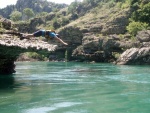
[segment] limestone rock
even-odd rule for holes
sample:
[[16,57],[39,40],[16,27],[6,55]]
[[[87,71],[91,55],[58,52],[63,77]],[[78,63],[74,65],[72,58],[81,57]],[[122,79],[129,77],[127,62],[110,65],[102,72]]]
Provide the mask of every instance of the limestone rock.
[[0,16],[0,23],[2,23],[4,29],[9,30],[11,29],[13,22],[11,20],[4,18]]
[[141,48],[135,48],[127,49],[120,57],[117,61],[116,63],[119,64],[125,64],[123,65],[128,64],[150,64],[150,47],[145,47]]
[[142,30],[144,31],[139,31],[136,36],[137,39],[141,42],[150,42],[150,30]]
[[78,47],[76,46],[78,46],[82,44],[82,41],[83,35],[79,28],[70,26],[71,27],[67,27],[65,28],[60,31],[59,32],[60,38],[61,38],[70,45]]

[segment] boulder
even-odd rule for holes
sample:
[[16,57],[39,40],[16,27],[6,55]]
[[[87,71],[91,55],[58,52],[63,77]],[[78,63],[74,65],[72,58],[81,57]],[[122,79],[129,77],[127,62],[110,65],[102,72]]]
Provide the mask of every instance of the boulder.
[[142,43],[143,42],[150,42],[150,30],[142,30],[144,31],[139,31],[136,36],[137,40],[138,40]]
[[126,63],[126,65],[133,64],[146,64],[150,65],[150,47],[145,47],[141,48],[134,48],[128,49],[123,53],[121,55],[117,61],[116,60],[116,64],[121,64],[125,65]]
[[2,27],[7,30],[10,30],[12,27],[13,22],[11,20],[4,18],[0,16],[0,23],[2,23]]

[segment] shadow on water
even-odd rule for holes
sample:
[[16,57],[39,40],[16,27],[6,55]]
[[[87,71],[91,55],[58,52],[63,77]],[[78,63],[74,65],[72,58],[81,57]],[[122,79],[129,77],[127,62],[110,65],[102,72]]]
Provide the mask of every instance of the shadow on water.
[[6,75],[8,76],[4,75],[0,75],[0,89],[4,89],[13,88],[15,81],[14,77],[12,76],[14,75]]

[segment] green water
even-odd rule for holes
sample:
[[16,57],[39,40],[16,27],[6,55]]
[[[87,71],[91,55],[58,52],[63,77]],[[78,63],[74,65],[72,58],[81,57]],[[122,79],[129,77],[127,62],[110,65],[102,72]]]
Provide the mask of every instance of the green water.
[[26,62],[17,62],[16,65],[16,74],[13,75],[13,77],[0,77],[0,113],[149,113],[150,111],[150,66],[124,66],[108,64],[96,64],[78,63],[70,62],[66,63],[62,62],[36,62],[32,63]]

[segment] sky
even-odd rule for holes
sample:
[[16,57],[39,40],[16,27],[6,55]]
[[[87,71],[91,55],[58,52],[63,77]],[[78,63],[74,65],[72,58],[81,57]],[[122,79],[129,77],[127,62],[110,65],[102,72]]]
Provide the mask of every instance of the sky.
[[[0,8],[3,8],[7,6],[7,5],[11,5],[14,4],[15,5],[17,1],[18,0],[0,0]],[[69,4],[75,0],[46,0],[48,1],[58,3],[62,3]]]

